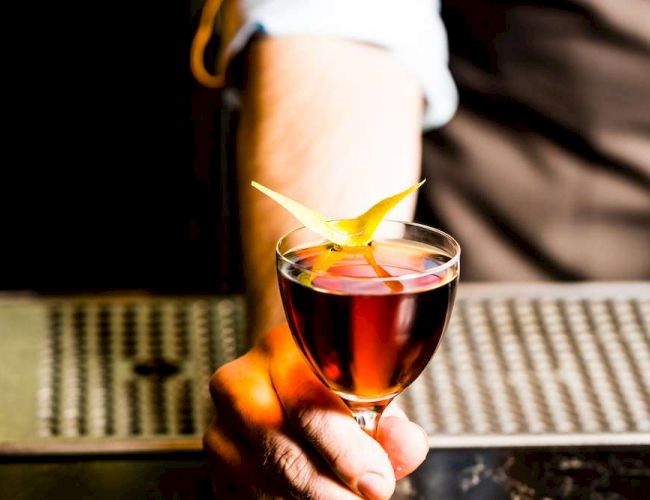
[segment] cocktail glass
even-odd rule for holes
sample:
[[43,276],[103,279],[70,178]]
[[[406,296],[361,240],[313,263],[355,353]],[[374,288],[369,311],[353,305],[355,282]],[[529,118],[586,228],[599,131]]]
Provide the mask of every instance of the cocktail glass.
[[305,227],[291,231],[279,240],[276,249],[276,260],[281,296],[292,335],[318,378],[344,401],[363,430],[375,438],[381,413],[393,399],[416,379],[433,356],[445,332],[454,302],[459,273],[460,246],[451,236],[437,229],[414,223],[385,220],[379,226],[370,245],[359,247],[338,247]]

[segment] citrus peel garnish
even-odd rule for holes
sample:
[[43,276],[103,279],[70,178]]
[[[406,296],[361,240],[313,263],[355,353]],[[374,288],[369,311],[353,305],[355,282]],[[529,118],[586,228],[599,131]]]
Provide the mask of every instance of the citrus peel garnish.
[[[274,191],[254,181],[251,185],[268,196],[286,209],[305,226],[329,241],[344,248],[340,250],[332,248],[318,258],[312,267],[312,272],[325,272],[343,258],[346,250],[352,251],[356,248],[367,246],[367,250],[361,250],[365,259],[379,277],[392,277],[387,271],[378,265],[369,246],[373,236],[379,225],[389,212],[406,197],[416,191],[426,180],[422,181],[400,192],[380,201],[355,219],[329,220],[321,214],[288,197]],[[386,281],[387,286],[395,291],[401,291],[403,287],[398,281]],[[304,276],[299,280],[305,284],[311,284],[311,278]]]
[[338,231],[346,233],[349,239],[343,246],[359,246],[366,245],[371,242],[376,229],[390,211],[394,208],[405,198],[421,187],[425,180],[422,181],[396,194],[381,200],[361,215],[354,219],[347,219],[338,221],[334,221],[330,223]]
[[[364,257],[378,277],[387,278],[392,278],[393,276],[381,266],[377,263],[371,248],[370,246],[365,246],[367,247],[363,247],[363,251]],[[393,280],[388,280],[383,282],[394,292],[399,292],[403,291],[403,285],[399,281]]]
[[274,200],[286,209],[308,228],[331,242],[344,247],[355,247],[369,244],[377,228],[388,212],[406,197],[416,191],[425,181],[424,180],[403,191],[382,200],[374,205],[368,210],[357,218],[331,221],[319,213],[301,204],[254,181],[250,184]]
[[[303,272],[298,275],[298,280],[303,284],[307,286],[311,286],[315,275],[322,272],[326,272],[338,262],[350,254],[360,253],[373,270],[378,277],[385,278],[392,278],[393,276],[380,265],[377,263],[372,251],[371,245],[367,245],[362,247],[348,247],[346,248],[329,246],[327,250],[319,254],[309,272]],[[399,292],[403,291],[403,286],[398,280],[388,280],[384,282],[393,292]]]
[[306,286],[311,286],[314,275],[314,273],[325,272],[346,256],[345,252],[341,249],[337,250],[331,247],[330,246],[327,250],[319,254],[311,268],[311,272],[301,272],[297,279]]

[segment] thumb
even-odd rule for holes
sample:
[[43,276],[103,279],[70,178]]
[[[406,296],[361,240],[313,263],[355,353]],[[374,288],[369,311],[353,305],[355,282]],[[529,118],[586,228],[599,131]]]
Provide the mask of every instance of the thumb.
[[388,455],[395,473],[396,479],[400,479],[412,473],[425,459],[429,449],[427,434],[420,426],[410,421],[400,409],[391,409],[392,404],[380,420],[377,439]]

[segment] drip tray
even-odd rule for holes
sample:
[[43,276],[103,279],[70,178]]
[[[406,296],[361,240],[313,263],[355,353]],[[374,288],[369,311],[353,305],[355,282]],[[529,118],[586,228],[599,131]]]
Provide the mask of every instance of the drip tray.
[[0,384],[0,453],[85,453],[199,450],[202,431],[213,416],[208,387],[209,377],[216,368],[242,353],[243,310],[241,297],[180,298],[142,297],[80,297],[40,299],[0,299],[0,330],[2,337]]
[[548,285],[464,285],[443,343],[423,374],[400,398],[404,410],[428,432],[432,448],[593,445],[627,445],[650,444],[650,284],[620,284]]
[[[398,400],[410,416],[427,430],[432,448],[588,445],[627,445],[650,444],[650,283],[602,284],[570,285],[462,285],[450,326],[441,346],[420,378]],[[243,300],[234,296],[188,298],[174,297],[111,297],[20,298],[8,296],[0,300],[0,453],[107,453],[200,450],[202,430],[213,416],[208,390],[208,377],[217,367],[243,352]]]

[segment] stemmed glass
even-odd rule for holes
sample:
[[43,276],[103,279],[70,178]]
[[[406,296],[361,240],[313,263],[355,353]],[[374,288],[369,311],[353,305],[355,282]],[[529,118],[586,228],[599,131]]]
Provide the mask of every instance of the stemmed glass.
[[291,231],[279,240],[276,249],[276,263],[282,300],[292,335],[315,373],[324,384],[341,398],[364,431],[375,437],[380,416],[391,400],[415,380],[426,366],[440,343],[452,310],[459,273],[460,246],[452,237],[442,231],[415,223],[384,220],[379,226],[370,245],[359,247],[338,247],[305,227]]

